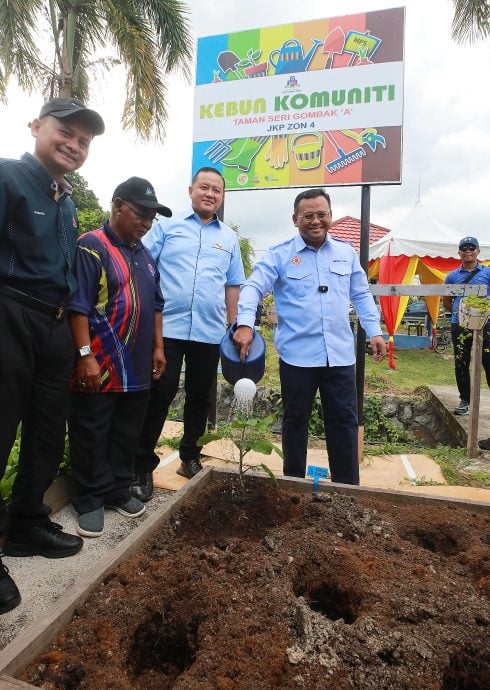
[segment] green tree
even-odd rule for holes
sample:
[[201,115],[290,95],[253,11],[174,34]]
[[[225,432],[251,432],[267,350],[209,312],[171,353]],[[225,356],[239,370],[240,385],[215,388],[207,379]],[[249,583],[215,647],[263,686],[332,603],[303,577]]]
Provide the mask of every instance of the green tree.
[[487,38],[490,34],[490,4],[489,0],[453,0],[454,9],[455,11],[452,26],[452,33],[453,39],[460,43],[472,43],[478,40]]
[[99,201],[94,192],[88,188],[88,184],[84,177],[77,172],[72,172],[66,176],[73,188],[72,199],[78,210],[102,211]]
[[77,212],[79,223],[79,234],[81,234],[101,227],[110,216],[110,212],[106,212],[102,210],[84,210],[82,209]]
[[[21,88],[28,91],[40,86],[47,97],[61,96],[76,97],[88,102],[90,88],[89,72],[97,67],[108,70],[116,63],[124,64],[127,75],[127,95],[122,116],[122,124],[125,129],[134,128],[139,136],[145,139],[152,137],[160,141],[164,139],[167,116],[165,75],[177,69],[189,79],[193,43],[190,32],[187,6],[179,0],[31,0],[0,0],[0,100],[6,103],[6,90],[10,76],[15,74]],[[40,35],[50,37],[52,54],[48,57],[40,54]],[[117,53],[114,57],[96,57],[107,44]]]
[[240,235],[240,230],[238,226],[232,222],[226,221],[227,224],[235,231],[238,236],[238,238],[245,275],[248,278],[252,272],[254,263],[255,253],[250,239]]

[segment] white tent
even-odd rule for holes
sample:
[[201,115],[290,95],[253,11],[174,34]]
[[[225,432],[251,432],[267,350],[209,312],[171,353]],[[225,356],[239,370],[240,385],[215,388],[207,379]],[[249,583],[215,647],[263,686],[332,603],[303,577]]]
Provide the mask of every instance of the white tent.
[[369,247],[369,261],[388,255],[393,256],[422,256],[459,259],[458,248],[460,240],[466,236],[474,236],[480,241],[480,251],[479,260],[490,259],[490,241],[485,237],[486,242],[480,237],[478,232],[470,229],[458,230],[445,225],[434,218],[425,208],[419,200],[405,218],[392,230]]

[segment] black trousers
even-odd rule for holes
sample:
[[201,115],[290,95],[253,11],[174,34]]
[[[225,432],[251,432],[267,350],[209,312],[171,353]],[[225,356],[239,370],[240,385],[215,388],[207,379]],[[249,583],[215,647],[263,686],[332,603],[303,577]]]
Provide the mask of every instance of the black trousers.
[[[17,475],[13,486],[12,499],[9,511],[12,525],[45,523],[51,509],[43,503],[44,493],[56,476],[63,453],[66,433],[66,417],[69,404],[69,382],[74,362],[74,352],[70,330],[66,319],[58,321],[52,316],[36,311],[0,294],[0,323],[2,327],[0,342],[0,475],[4,474],[9,455],[16,437],[18,425],[22,420],[22,430]],[[4,502],[0,500],[0,510],[4,515],[6,510]]]
[[79,514],[90,512],[107,504],[112,505],[124,503],[130,499],[130,485],[133,475],[136,450],[149,398],[149,389],[140,392],[128,393],[101,393],[93,395],[72,392],[69,423],[70,456],[76,494],[73,504]]
[[280,373],[281,389],[284,413],[282,427],[282,440],[284,456],[283,471],[286,476],[305,477],[307,457],[308,425],[316,392],[320,392],[324,421],[330,472],[333,482],[359,485],[357,399],[355,375],[355,366],[323,367],[299,367],[290,365],[280,360]]
[[184,411],[184,432],[179,448],[180,458],[184,461],[199,460],[201,446],[197,446],[197,441],[205,432],[211,401],[211,391],[216,375],[219,358],[219,345],[165,338],[165,353],[167,364],[165,372],[160,380],[152,383],[150,399],[137,451],[135,467],[136,472],[152,472],[158,465],[159,459],[154,450],[166,419],[169,407],[177,394],[182,366],[185,357],[185,371],[184,390],[185,394]]
[[[456,382],[461,400],[465,401],[469,403],[471,388],[470,369],[471,355],[473,340],[473,331],[463,328],[457,324],[451,324],[451,333],[454,353],[455,371]],[[486,376],[487,384],[490,388],[490,324],[488,321],[483,329],[482,365]]]

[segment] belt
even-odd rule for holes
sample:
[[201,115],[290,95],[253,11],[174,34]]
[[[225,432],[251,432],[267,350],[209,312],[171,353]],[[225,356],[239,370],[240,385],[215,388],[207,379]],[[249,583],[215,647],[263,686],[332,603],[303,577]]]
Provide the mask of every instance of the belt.
[[64,304],[57,305],[46,302],[32,295],[6,285],[0,285],[0,294],[4,295],[9,298],[25,305],[35,310],[49,315],[58,320],[65,318],[68,312],[68,307]]

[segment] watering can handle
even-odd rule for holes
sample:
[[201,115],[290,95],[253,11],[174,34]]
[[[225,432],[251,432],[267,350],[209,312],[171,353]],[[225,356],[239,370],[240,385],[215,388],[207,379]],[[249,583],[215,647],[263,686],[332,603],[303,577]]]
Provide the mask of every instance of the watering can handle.
[[296,39],[289,39],[285,41],[282,47],[284,48],[293,46],[301,48],[301,46],[298,40]]
[[277,56],[278,56],[280,52],[279,49],[272,50],[269,56],[269,60],[273,67],[276,68],[277,66],[277,58],[275,63],[273,60],[273,55],[277,54]]
[[[230,326],[228,330],[228,335],[231,341],[232,339],[233,341],[233,336],[238,327],[236,322]],[[252,335],[253,339],[255,338],[256,334],[256,332],[254,328],[252,328]]]

